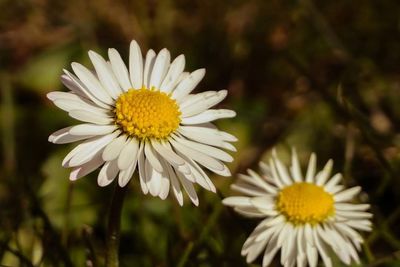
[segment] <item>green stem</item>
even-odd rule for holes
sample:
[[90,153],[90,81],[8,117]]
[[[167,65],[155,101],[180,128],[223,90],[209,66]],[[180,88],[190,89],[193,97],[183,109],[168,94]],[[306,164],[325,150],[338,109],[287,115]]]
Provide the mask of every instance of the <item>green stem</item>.
[[119,259],[118,255],[120,239],[120,226],[121,216],[124,198],[127,187],[121,187],[117,184],[114,191],[109,212],[106,245],[106,267],[119,267]]

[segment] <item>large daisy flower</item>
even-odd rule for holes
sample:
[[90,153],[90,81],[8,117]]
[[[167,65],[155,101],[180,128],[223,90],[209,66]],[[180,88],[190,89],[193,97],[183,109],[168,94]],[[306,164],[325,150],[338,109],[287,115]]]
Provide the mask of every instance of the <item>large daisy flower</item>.
[[360,250],[363,239],[357,230],[370,231],[372,214],[367,212],[369,204],[355,204],[350,201],[362,190],[358,186],[347,189],[339,183],[342,178],[342,174],[336,174],[331,178],[333,161],[329,160],[321,171],[316,174],[316,156],[312,153],[306,174],[303,178],[296,152],[293,150],[291,167],[287,169],[274,152],[268,164],[260,163],[263,175],[259,175],[252,170],[248,170],[248,175],[240,175],[237,183],[232,185],[232,189],[246,195],[229,197],[222,200],[225,205],[233,207],[236,212],[248,217],[254,217],[265,218],[255,229],[244,243],[241,255],[246,256],[247,262],[252,262],[263,252],[262,267],[268,266],[280,248],[281,249],[280,262],[284,267],[299,266],[317,266],[319,254],[326,267],[332,266],[331,253],[334,252],[343,263],[349,264],[353,261],[359,264],[359,257],[356,250]]
[[194,204],[198,206],[198,199],[192,183],[197,183],[206,189],[215,192],[215,187],[202,167],[223,176],[230,176],[230,171],[223,162],[229,162],[234,159],[220,148],[235,151],[234,147],[229,143],[237,140],[234,136],[218,130],[211,122],[217,119],[235,117],[235,112],[231,110],[210,108],[223,100],[227,94],[227,90],[215,91],[208,91],[192,95],[193,90],[206,74],[203,68],[190,73],[184,71],[185,61],[184,55],[180,55],[171,62],[170,52],[163,48],[157,55],[153,50],[149,50],[144,58],[136,41],[131,41],[128,69],[116,49],[108,49],[109,62],[93,51],[89,51],[89,56],[94,67],[93,71],[76,62],[71,64],[74,74],[65,69],[61,79],[70,92],[51,92],[47,96],[58,107],[68,112],[69,116],[84,123],[62,129],[50,135],[49,142],[60,144],[81,141],[63,160],[62,166],[72,168],[70,179],[75,180],[101,167],[97,181],[100,186],[106,186],[116,179],[121,187],[126,186],[137,169],[142,192],[165,199],[171,189],[179,204],[183,204],[182,186]]

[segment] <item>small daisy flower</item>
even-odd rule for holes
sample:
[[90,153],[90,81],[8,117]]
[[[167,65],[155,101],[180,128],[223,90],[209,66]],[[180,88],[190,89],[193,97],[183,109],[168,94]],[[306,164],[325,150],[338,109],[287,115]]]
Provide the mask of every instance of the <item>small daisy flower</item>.
[[329,160],[321,171],[316,174],[316,155],[312,153],[306,174],[303,178],[296,152],[293,149],[291,167],[287,169],[274,152],[269,164],[260,163],[263,175],[259,175],[252,170],[248,170],[248,175],[239,175],[238,182],[232,185],[232,189],[246,195],[229,197],[223,200],[223,204],[233,207],[236,212],[248,217],[265,218],[255,229],[244,243],[241,254],[245,256],[248,263],[252,262],[263,252],[262,267],[269,266],[276,253],[281,249],[280,262],[284,267],[299,266],[317,266],[319,254],[326,267],[333,265],[329,254],[333,251],[341,261],[348,265],[353,261],[357,263],[360,262],[357,250],[360,250],[363,239],[357,230],[370,231],[372,214],[365,211],[371,206],[367,204],[354,204],[350,201],[362,190],[358,186],[347,189],[339,183],[342,178],[340,173],[331,177],[333,161]]
[[60,144],[82,141],[63,159],[62,166],[72,168],[69,180],[75,180],[101,167],[97,181],[100,186],[106,186],[116,179],[121,187],[126,186],[137,169],[142,191],[165,200],[171,189],[179,204],[183,205],[183,188],[193,203],[198,206],[198,198],[193,185],[197,183],[205,189],[215,192],[215,187],[202,167],[222,176],[230,176],[230,171],[223,162],[230,162],[234,159],[220,148],[235,151],[234,146],[229,143],[237,140],[234,136],[219,130],[211,122],[218,119],[235,117],[235,112],[231,110],[210,108],[223,100],[228,95],[226,90],[205,92],[193,94],[193,90],[205,75],[205,69],[199,69],[191,73],[184,72],[185,58],[182,54],[170,62],[171,57],[168,49],[162,49],[157,55],[153,50],[149,50],[143,59],[141,50],[136,41],[132,41],[130,46],[129,63],[127,67],[116,49],[108,49],[109,62],[93,51],[89,51],[89,56],[94,67],[94,72],[78,63],[71,63],[74,74],[65,69],[61,79],[70,92],[51,92],[47,96],[58,107],[68,112],[69,116],[84,123],[61,129],[50,135],[49,142]]

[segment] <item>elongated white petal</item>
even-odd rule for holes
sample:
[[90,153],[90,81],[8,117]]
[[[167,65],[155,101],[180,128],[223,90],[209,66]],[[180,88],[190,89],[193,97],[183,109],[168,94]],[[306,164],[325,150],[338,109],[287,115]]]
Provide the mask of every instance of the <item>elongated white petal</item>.
[[69,161],[69,166],[71,167],[75,167],[83,164],[91,160],[94,156],[96,154],[100,151],[119,134],[117,132],[96,138],[93,138],[93,140],[89,140],[85,145],[84,143],[80,152],[75,154]]
[[76,109],[78,110],[73,110],[68,113],[69,116],[78,120],[94,124],[105,125],[109,125],[113,123],[113,118],[106,116],[108,115],[98,113],[91,111]]
[[97,78],[86,68],[80,64],[75,62],[71,64],[71,65],[75,73],[82,82],[86,87],[90,93],[101,101],[107,104],[112,105],[113,101],[111,97],[103,87]]
[[114,125],[107,125],[87,124],[80,124],[74,126],[70,128],[69,133],[73,135],[103,135],[111,133],[117,129],[118,128]]
[[151,144],[151,142],[147,141],[146,140],[144,150],[146,158],[150,163],[153,168],[154,169],[158,172],[161,173],[163,172],[163,168],[159,159]]
[[72,92],[77,95],[81,97],[86,97],[85,93],[82,90],[79,85],[74,82],[68,75],[64,74],[62,75],[61,76],[61,82]]
[[111,161],[115,159],[117,159],[125,145],[127,141],[127,139],[125,135],[121,135],[108,144],[105,148],[102,154],[102,157],[104,161]]
[[296,149],[293,148],[292,151],[292,164],[290,169],[292,177],[295,182],[301,182],[303,181],[303,177],[302,174],[298,157],[296,150]]
[[335,195],[334,196],[334,200],[337,202],[341,202],[350,200],[357,194],[361,191],[361,187],[357,186],[345,190]]
[[[118,179],[118,182],[119,186],[123,187],[127,185],[130,180],[131,179],[134,172],[138,163],[138,159],[137,161],[138,155],[136,155],[135,159],[131,163],[127,169],[120,171]],[[138,154],[139,152],[141,150],[138,150]]]
[[225,132],[220,131],[216,129],[200,126],[180,126],[180,130],[182,130],[188,133],[193,134],[199,135],[203,134],[213,136],[224,141],[231,142],[236,142],[238,139],[234,136]]
[[171,64],[167,73],[160,87],[160,90],[169,93],[173,90],[178,81],[179,76],[181,75],[184,69],[185,65],[185,59],[184,55],[179,55]]
[[189,76],[179,83],[179,84],[176,88],[172,93],[172,98],[174,98],[178,103],[195,88],[198,84],[203,78],[205,74],[205,69],[198,69],[190,74]]
[[119,171],[118,165],[116,160],[112,161],[106,162],[100,171],[97,179],[98,185],[103,187],[108,185],[114,180],[117,175]]
[[202,144],[185,139],[184,138],[176,137],[176,140],[182,144],[183,144],[189,147],[205,154],[211,157],[227,162],[231,162],[233,161],[233,157],[224,151],[214,147]]
[[74,181],[92,172],[102,165],[104,162],[101,156],[101,153],[98,153],[97,155],[92,158],[94,159],[92,159],[86,163],[79,166],[78,167],[74,167],[71,172],[69,178],[72,181]]
[[309,163],[306,175],[305,181],[308,183],[314,182],[314,180],[316,169],[316,156],[313,152],[309,160]]
[[176,165],[174,166],[184,165],[185,163],[185,161],[179,156],[170,148],[167,147],[165,143],[161,143],[161,142],[155,140],[151,140],[151,143],[155,150],[167,161],[171,164]]
[[231,118],[236,116],[235,112],[231,110],[221,109],[216,110],[212,109],[210,109],[203,112],[193,116],[185,118],[182,118],[182,119],[181,123],[185,125],[190,125],[197,124],[214,121],[223,118]]
[[103,108],[106,109],[110,109],[110,107],[111,103],[104,102],[95,94],[90,90],[89,90],[87,86],[74,75],[68,71],[64,69],[64,72],[75,84],[85,95],[85,96],[98,106]]
[[110,48],[108,51],[108,53],[112,69],[115,76],[121,88],[125,91],[129,89],[133,88],[130,80],[129,75],[127,68],[120,55],[116,49]]
[[164,48],[160,51],[155,60],[153,69],[152,69],[150,77],[150,88],[155,88],[159,89],[162,82],[168,70],[170,63],[170,54],[168,50]]
[[179,204],[181,207],[183,204],[183,194],[181,189],[180,184],[177,177],[175,172],[170,165],[166,164],[166,166],[171,183],[173,193]]
[[330,176],[332,170],[333,164],[333,160],[329,160],[326,164],[322,171],[318,174],[317,173],[316,180],[316,184],[320,186],[324,185]]
[[69,132],[72,127],[66,127],[55,132],[49,136],[48,141],[49,141],[56,144],[62,144],[69,143],[82,140],[87,139],[93,136],[94,135],[73,135],[69,133]]
[[118,166],[120,170],[124,170],[126,169],[136,160],[137,154],[139,147],[139,141],[135,138],[131,138],[129,141],[121,151],[118,158]]
[[143,85],[144,84],[143,77],[143,59],[140,47],[139,46],[135,40],[133,40],[130,45],[129,66],[130,80],[133,88],[136,89],[140,89]]
[[141,188],[143,193],[146,194],[148,193],[148,189],[146,183],[145,164],[145,159],[143,150],[144,148],[144,142],[141,142],[139,146],[139,150],[137,155],[138,159],[138,163],[139,177]]
[[181,106],[182,117],[188,117],[193,116],[206,110],[222,101],[227,95],[227,90],[220,90],[222,91],[215,92],[208,94],[201,94],[199,99],[190,105],[183,108]]
[[120,94],[122,93],[121,89],[113,72],[109,70],[107,63],[104,59],[103,57],[93,51],[89,51],[89,56],[93,64],[96,71],[98,77],[104,89],[113,99],[117,99]]
[[199,200],[195,190],[192,183],[185,178],[180,172],[177,172],[177,176],[179,179],[182,185],[189,197],[192,202],[195,206],[198,206],[199,204]]
[[156,54],[151,48],[147,53],[146,55],[144,67],[143,78],[143,84],[145,87],[151,89],[149,88],[150,84],[150,78],[154,64],[156,56]]
[[235,151],[237,150],[234,146],[227,142],[223,141],[221,137],[217,135],[213,135],[204,133],[202,134],[195,131],[187,131],[184,127],[180,127],[179,132],[180,133],[189,139],[209,145],[223,148],[228,150]]

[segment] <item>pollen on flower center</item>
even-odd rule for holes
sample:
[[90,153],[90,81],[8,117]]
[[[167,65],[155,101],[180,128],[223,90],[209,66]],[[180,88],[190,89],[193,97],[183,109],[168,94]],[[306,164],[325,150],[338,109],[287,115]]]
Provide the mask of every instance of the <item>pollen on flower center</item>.
[[181,113],[176,102],[165,93],[158,90],[150,90],[143,88],[138,90],[130,89],[126,92],[120,95],[115,104],[115,121],[126,134],[142,139],[149,138],[154,138],[161,139],[167,137],[178,128],[181,119],[180,117]]
[[288,186],[281,190],[278,196],[276,205],[278,210],[287,217],[287,220],[295,224],[307,224],[305,223],[316,224],[322,222],[330,216],[334,214],[334,201],[332,195],[326,192],[322,187],[309,183],[301,182],[303,183],[298,183]]

